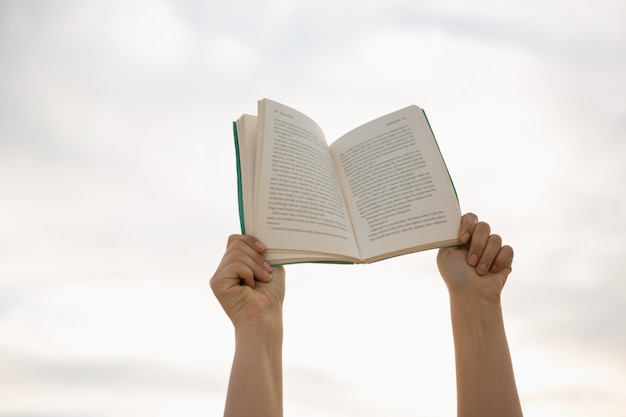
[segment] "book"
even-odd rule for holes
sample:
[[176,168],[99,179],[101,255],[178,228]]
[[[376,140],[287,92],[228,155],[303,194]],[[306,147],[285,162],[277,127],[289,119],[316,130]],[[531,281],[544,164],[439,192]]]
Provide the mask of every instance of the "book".
[[453,183],[424,111],[413,105],[365,123],[333,141],[329,146],[322,130],[315,121],[297,110],[268,99],[258,101],[258,116],[244,114],[233,123],[235,142],[240,221],[242,233],[253,235],[266,245],[265,257],[271,265],[311,262],[342,263],[367,263],[414,252],[459,244],[458,237],[461,215],[458,199]]

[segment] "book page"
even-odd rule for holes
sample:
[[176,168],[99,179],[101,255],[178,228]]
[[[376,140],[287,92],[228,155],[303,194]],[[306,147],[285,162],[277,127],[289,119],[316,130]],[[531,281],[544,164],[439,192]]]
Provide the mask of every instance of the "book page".
[[415,105],[363,125],[340,138],[330,147],[344,191],[348,208],[363,259],[386,257],[385,254],[398,254],[450,244],[456,241],[461,215],[454,188],[427,120],[422,110]]
[[306,116],[288,107],[269,100],[262,100],[259,104],[259,134],[257,148],[256,188],[254,210],[254,234],[273,250],[283,252],[302,251],[340,254],[354,257],[358,255],[354,236],[350,227],[346,208],[325,138],[318,125]]
[[250,115],[244,115],[236,121],[237,139],[238,167],[239,205],[242,233],[246,233],[246,227],[250,227],[252,220],[252,209],[254,193],[254,182],[256,151],[257,127],[257,117]]

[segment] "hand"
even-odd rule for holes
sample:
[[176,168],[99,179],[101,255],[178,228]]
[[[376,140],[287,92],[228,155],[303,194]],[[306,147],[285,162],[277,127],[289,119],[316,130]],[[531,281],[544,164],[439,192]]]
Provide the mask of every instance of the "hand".
[[218,300],[236,328],[250,326],[255,327],[275,323],[279,323],[282,318],[282,307],[285,291],[285,273],[282,267],[272,268],[265,260],[262,255],[266,248],[260,241],[249,235],[233,235],[229,237],[226,251],[219,266],[210,281],[211,287]]
[[482,300],[499,303],[501,291],[512,268],[513,250],[509,245],[502,245],[502,239],[496,234],[491,234],[490,226],[484,222],[480,222],[475,214],[469,213],[462,216],[459,234],[459,239],[463,245],[455,248],[440,248],[437,259],[439,269],[452,297],[458,295],[478,297]]

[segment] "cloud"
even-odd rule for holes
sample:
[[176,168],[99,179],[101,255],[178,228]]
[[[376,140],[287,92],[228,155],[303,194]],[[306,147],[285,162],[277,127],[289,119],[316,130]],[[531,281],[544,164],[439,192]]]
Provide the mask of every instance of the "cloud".
[[[63,397],[82,384],[86,400],[70,411],[48,394],[40,404],[65,415],[123,415],[87,391],[93,386],[156,416],[190,403],[198,407],[186,415],[220,413],[232,349],[231,328],[205,285],[223,249],[226,236],[238,228],[231,121],[242,113],[256,112],[256,100],[268,95],[311,114],[326,131],[330,140],[365,121],[413,102],[426,108],[464,206],[489,221],[516,249],[515,273],[504,294],[512,343],[522,366],[520,384],[528,390],[530,410],[563,409],[565,400],[586,391],[584,406],[620,405],[611,387],[623,386],[624,312],[624,196],[625,77],[624,5],[615,1],[595,2],[593,6],[561,2],[533,3],[383,2],[237,2],[215,4],[188,1],[91,4],[3,2],[0,6],[0,195],[0,325],[3,335],[3,384],[13,390],[11,410],[36,413],[31,398],[59,381]],[[291,267],[288,304],[291,349],[286,355],[291,407],[307,416],[306,389],[329,389],[327,408],[348,415],[414,413],[420,407],[441,411],[436,403],[453,398],[452,375],[445,293],[428,278],[437,276],[429,252],[362,268]],[[427,343],[391,324],[407,319],[429,337]],[[380,278],[395,279],[404,290],[400,304],[391,289],[378,289]],[[403,401],[412,387],[422,387],[431,397]],[[115,385],[147,388],[131,400]],[[154,392],[161,393],[163,408],[147,407]],[[570,368],[576,384],[565,386],[559,376]],[[380,381],[380,375],[399,381],[397,390]],[[369,412],[360,402],[365,393],[372,393]],[[313,334],[332,343],[312,345]],[[617,369],[598,379],[607,366],[604,359]],[[537,375],[548,368],[550,373],[539,386]],[[427,367],[413,351],[432,358]],[[556,361],[564,352],[572,352],[570,360]],[[384,404],[395,403],[393,413]]]

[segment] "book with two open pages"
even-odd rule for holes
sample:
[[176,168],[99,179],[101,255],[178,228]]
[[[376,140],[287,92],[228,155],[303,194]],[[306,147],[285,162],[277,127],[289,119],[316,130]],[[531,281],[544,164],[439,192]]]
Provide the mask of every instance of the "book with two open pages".
[[242,233],[253,235],[266,245],[265,258],[273,265],[308,262],[367,263],[422,250],[457,245],[461,213],[455,189],[425,113],[421,108],[413,105],[366,123],[335,140],[329,146],[322,130],[312,119],[297,110],[264,98],[258,102],[258,116],[243,115],[233,123],[235,136],[238,182],[239,210]]

